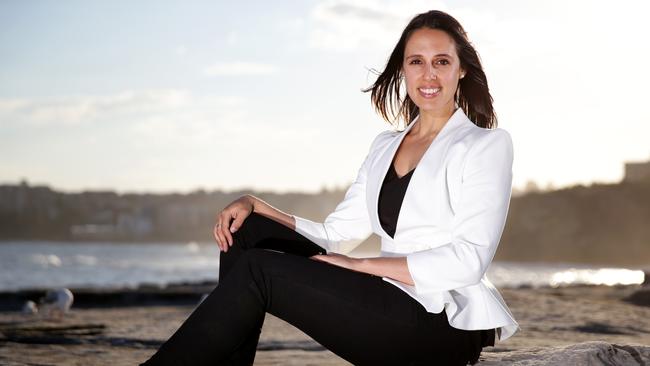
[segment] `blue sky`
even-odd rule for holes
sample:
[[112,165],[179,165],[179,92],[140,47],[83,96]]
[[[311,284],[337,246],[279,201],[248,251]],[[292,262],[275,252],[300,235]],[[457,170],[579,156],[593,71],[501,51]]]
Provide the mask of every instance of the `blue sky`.
[[0,182],[15,183],[22,179],[64,190],[97,189],[158,192],[250,188],[284,191],[316,191],[323,187],[345,187],[352,181],[374,135],[390,127],[373,112],[368,95],[359,91],[374,80],[369,68],[380,69],[407,21],[417,13],[431,9],[445,10],[461,21],[480,54],[495,101],[500,126],[511,133],[515,146],[514,185],[520,187],[530,180],[559,187],[579,183],[620,181],[624,162],[650,159],[650,120],[644,110],[648,93],[650,53],[645,36],[650,33],[645,2],[545,1],[332,1],[178,1],[98,2],[76,1],[0,1]]

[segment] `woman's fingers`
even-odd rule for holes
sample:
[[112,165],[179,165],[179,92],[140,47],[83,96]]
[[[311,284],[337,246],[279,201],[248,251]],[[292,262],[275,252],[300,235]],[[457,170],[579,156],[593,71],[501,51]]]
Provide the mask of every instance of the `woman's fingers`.
[[222,251],[227,251],[228,243],[226,238],[223,232],[223,227],[227,226],[228,220],[226,216],[223,211],[218,215],[216,222],[214,230],[215,238],[219,246]]
[[221,213],[217,215],[215,226],[213,228],[213,235],[221,251],[227,251],[230,242],[228,238],[226,233],[228,229],[227,228],[229,220],[223,210]]
[[220,234],[220,238],[223,238],[223,244],[226,252],[231,245],[232,247],[232,235],[230,231],[231,219],[236,215],[236,211],[230,210],[231,211],[224,212],[221,217],[222,218],[221,225],[219,229]]
[[232,234],[240,228],[243,222],[249,214],[253,211],[254,207],[252,203],[245,196],[236,200],[225,208],[217,215],[215,227],[213,229],[213,235],[219,246],[222,251],[227,251],[233,244],[233,238]]
[[224,246],[226,247],[226,251],[227,251],[231,244],[230,240],[231,240],[229,231],[230,221],[230,213],[228,213],[223,222],[222,220],[222,224],[220,228],[220,231],[224,240]]
[[233,213],[233,220],[228,231],[228,235],[230,238],[230,246],[232,246],[233,241],[232,237],[232,233],[236,232],[241,226],[243,223],[246,217],[241,211],[240,211]]
[[225,250],[221,240],[219,236],[219,219],[217,219],[215,224],[213,228],[213,235],[215,240],[221,251]]
[[219,243],[219,237],[217,234],[217,224],[216,222],[212,228],[212,237],[214,237],[214,241],[217,243],[217,247],[218,245],[220,250],[221,248],[221,243]]
[[222,226],[222,232],[226,240],[225,244],[228,249],[232,244],[232,236],[230,231],[231,221],[231,217],[235,214],[233,213],[229,213],[227,217],[226,224]]

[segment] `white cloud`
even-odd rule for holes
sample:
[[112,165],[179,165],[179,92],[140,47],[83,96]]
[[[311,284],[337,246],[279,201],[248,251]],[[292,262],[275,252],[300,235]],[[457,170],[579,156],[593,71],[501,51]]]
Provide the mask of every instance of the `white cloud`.
[[238,76],[261,75],[266,75],[275,73],[277,69],[275,66],[268,64],[248,62],[231,62],[229,63],[216,63],[204,69],[204,74],[208,76]]
[[174,50],[174,51],[177,55],[182,57],[186,55],[188,51],[187,47],[183,45],[178,45]]
[[284,19],[280,20],[276,25],[278,29],[291,33],[298,33],[303,31],[306,25],[306,19],[302,17],[292,17],[294,18]]
[[[220,165],[223,159],[233,157],[249,139],[250,132],[260,130],[247,113],[244,98],[198,94],[182,90],[165,90],[126,91],[108,95],[90,95],[49,98],[0,99],[0,167],[0,180],[11,181],[21,177],[49,183],[68,189],[99,187],[159,189],[187,188],[201,182],[212,187],[226,180],[223,174],[212,168]],[[227,183],[236,184],[234,175]]]
[[229,31],[226,35],[225,40],[226,44],[231,45],[236,45],[238,42],[240,37],[238,32],[234,31]]
[[404,1],[368,0],[333,0],[319,3],[312,9],[311,18],[313,26],[310,36],[310,43],[311,47],[342,51],[355,49],[367,42],[384,47],[395,43],[409,20],[417,14],[433,9],[444,10],[448,7],[443,1],[432,1],[418,0]]
[[236,105],[242,102],[241,98],[222,96],[196,96],[185,90],[171,89],[156,89],[140,91],[127,91],[106,95],[88,95],[33,98],[0,98],[0,126],[10,125],[42,126],[46,125],[59,126],[72,126],[105,121],[115,121],[136,120],[142,116],[153,115],[167,115],[181,111],[198,110],[204,110],[219,107]]
[[280,161],[293,154],[295,143],[304,135],[291,124],[272,123],[267,115],[256,114],[243,98],[234,96],[200,95],[185,90],[167,89],[162,90],[127,91],[108,95],[91,95],[50,98],[0,98],[0,181],[14,181],[24,176],[31,181],[43,182],[65,189],[105,188],[130,189],[134,188],[161,191],[180,188],[187,189],[200,185],[210,187],[238,187],[244,182],[258,182],[263,175],[280,187],[285,185],[287,178],[276,170]]

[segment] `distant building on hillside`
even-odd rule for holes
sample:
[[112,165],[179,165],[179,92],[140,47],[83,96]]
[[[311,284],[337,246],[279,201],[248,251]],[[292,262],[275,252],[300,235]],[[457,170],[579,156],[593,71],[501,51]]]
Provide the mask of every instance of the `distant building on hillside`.
[[625,163],[625,174],[623,180],[624,182],[637,183],[650,183],[650,160],[645,162],[629,162]]

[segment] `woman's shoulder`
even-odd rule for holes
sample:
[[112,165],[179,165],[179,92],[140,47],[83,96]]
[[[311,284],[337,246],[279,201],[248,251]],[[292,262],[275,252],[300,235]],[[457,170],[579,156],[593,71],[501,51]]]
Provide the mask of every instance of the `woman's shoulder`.
[[512,145],[512,138],[509,132],[505,129],[500,127],[492,128],[483,128],[471,123],[468,127],[462,130],[462,132],[458,134],[456,141],[470,147],[474,145],[491,144],[495,143],[500,144]]
[[448,158],[459,163],[469,160],[483,161],[486,158],[493,158],[498,160],[503,158],[511,160],[514,154],[512,139],[509,132],[505,129],[499,127],[490,129],[477,126],[473,123],[469,123],[457,133],[452,142],[449,151]]

